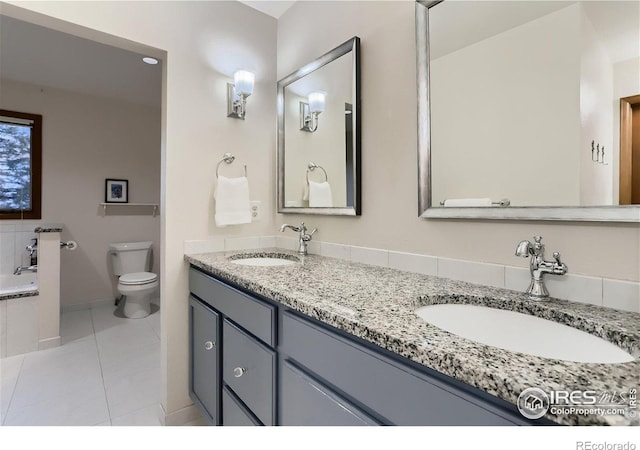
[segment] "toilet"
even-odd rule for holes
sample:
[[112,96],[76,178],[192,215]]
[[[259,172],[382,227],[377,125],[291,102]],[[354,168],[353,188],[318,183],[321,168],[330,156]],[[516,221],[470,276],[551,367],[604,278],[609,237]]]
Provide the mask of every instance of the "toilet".
[[128,318],[142,318],[148,316],[151,312],[151,304],[152,297],[159,285],[157,275],[148,271],[151,266],[151,240],[142,242],[118,243],[109,243],[113,273],[119,277],[117,289],[125,301],[123,313]]

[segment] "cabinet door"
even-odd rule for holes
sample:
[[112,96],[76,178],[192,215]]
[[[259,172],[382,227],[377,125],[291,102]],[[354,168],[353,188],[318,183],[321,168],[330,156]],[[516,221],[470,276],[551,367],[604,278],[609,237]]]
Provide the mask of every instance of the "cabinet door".
[[220,316],[215,312],[191,296],[189,302],[190,340],[190,391],[192,399],[200,406],[210,423],[216,426],[219,422],[220,387],[219,360],[220,355],[219,342]]
[[318,380],[293,365],[286,359],[282,365],[281,376],[281,425],[295,425],[310,426],[314,425],[327,426],[351,426],[378,425],[378,422],[347,401]]
[[237,398],[229,388],[225,386],[222,391],[222,415],[223,419],[222,422],[223,426],[258,426],[262,424],[243,406],[241,401]]

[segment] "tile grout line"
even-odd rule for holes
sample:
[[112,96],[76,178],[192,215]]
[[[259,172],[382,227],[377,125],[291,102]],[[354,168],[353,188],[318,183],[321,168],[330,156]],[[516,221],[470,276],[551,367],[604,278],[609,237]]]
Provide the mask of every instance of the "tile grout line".
[[23,364],[24,364],[25,354],[22,354],[22,359],[20,363],[20,367],[18,371],[18,377],[17,375],[16,381],[11,392],[11,397],[9,401],[9,403],[7,407],[6,413],[3,419],[2,423],[3,427],[9,415],[9,410],[10,412],[12,402],[13,402],[15,391],[19,381],[22,370]]
[[93,332],[94,338],[94,342],[96,346],[96,353],[98,358],[98,362],[100,367],[100,376],[102,381],[105,403],[107,408],[109,424],[112,425],[112,420],[108,397],[107,396],[105,383],[104,378],[102,363],[100,356],[100,352],[95,331],[94,316],[93,311],[94,310],[90,309],[90,314],[91,324]]

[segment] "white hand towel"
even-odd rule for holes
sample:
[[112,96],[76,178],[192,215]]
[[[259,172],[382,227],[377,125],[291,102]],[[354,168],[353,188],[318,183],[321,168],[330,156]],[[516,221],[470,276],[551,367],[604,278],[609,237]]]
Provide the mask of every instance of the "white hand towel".
[[446,207],[488,207],[492,206],[491,198],[468,198],[466,199],[449,199],[445,200],[444,205]]
[[332,195],[331,188],[328,182],[317,183],[309,180],[309,207],[333,207]]
[[248,181],[246,177],[230,178],[219,176],[217,182],[215,194],[215,222],[218,227],[223,227],[229,225],[242,224],[251,222],[251,216],[249,186]]

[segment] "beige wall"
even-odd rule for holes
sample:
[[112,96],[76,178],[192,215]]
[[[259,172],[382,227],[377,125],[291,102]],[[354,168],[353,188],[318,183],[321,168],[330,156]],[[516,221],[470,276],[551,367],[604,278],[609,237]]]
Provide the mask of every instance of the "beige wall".
[[[38,2],[11,2],[2,4],[2,13],[102,42],[153,55],[165,60],[165,95],[163,99],[161,209],[161,307],[163,311],[161,328],[162,376],[162,406],[167,414],[173,414],[192,404],[188,394],[188,290],[187,267],[183,259],[183,240],[188,239],[206,239],[210,237],[272,234],[275,227],[274,214],[265,214],[260,222],[222,229],[215,228],[213,209],[213,193],[215,166],[225,152],[232,151],[237,157],[236,162],[247,164],[252,199],[261,201],[264,211],[275,211],[276,78],[275,74],[276,46],[276,20],[237,2],[68,2],[42,1]],[[248,102],[247,121],[226,118],[226,82],[232,82],[234,70],[245,68],[256,72],[256,87]]]
[[[525,221],[419,220],[417,208],[415,48],[414,37],[414,2],[298,2],[279,19],[278,26],[278,74],[279,78],[355,35],[361,37],[362,67],[362,216],[357,218],[277,215],[277,223],[305,220],[308,227],[318,227],[317,240],[428,254],[438,256],[488,262],[526,267],[526,262],[514,256],[515,244],[522,239],[531,239],[534,234],[543,234],[549,251],[556,250],[561,252],[572,273],[594,275],[627,280],[640,280],[640,228],[637,224],[556,223]],[[314,34],[306,32],[309,22],[324,32]],[[531,183],[535,174],[523,175],[523,183]],[[554,183],[549,179],[542,176],[541,182]]]
[[61,251],[61,304],[65,306],[112,299],[118,295],[108,256],[108,243],[147,240],[153,241],[154,254],[153,271],[160,272],[160,219],[149,215],[111,215],[103,216],[98,204],[104,201],[105,178],[129,179],[130,203],[160,203],[160,109],[152,107],[6,80],[0,80],[0,106],[6,109],[43,115],[43,195],[42,222],[63,224],[62,240],[75,240],[79,245],[76,251]]

